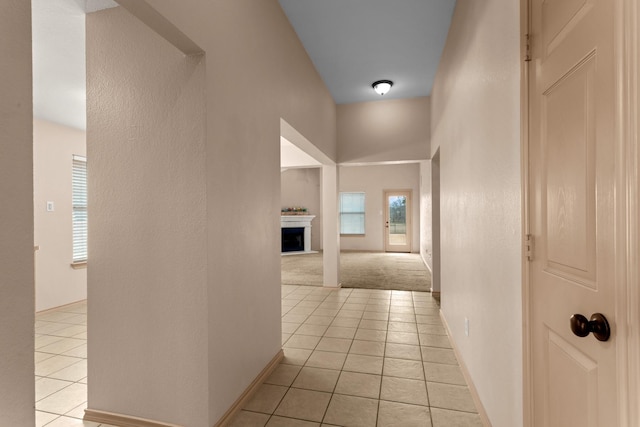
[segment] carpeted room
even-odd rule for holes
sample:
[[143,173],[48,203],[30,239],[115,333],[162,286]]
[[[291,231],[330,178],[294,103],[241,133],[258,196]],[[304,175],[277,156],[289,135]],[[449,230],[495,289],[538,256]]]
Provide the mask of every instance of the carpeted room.
[[[340,192],[363,191],[366,199],[364,236],[341,236],[340,279],[342,287],[402,290],[429,291],[431,287],[431,275],[418,251],[422,231],[420,227],[420,167],[416,162],[406,164],[355,166],[340,166]],[[322,228],[320,186],[320,168],[294,168],[281,171],[281,204],[284,209],[288,207],[305,208],[307,214],[316,216],[311,223],[311,250],[317,253],[282,256],[282,285],[306,285],[321,286],[323,270],[321,244]],[[409,237],[412,243],[412,253],[384,253],[384,231],[383,198],[384,191],[391,188],[408,188],[412,194],[413,204],[410,208],[412,230]]]

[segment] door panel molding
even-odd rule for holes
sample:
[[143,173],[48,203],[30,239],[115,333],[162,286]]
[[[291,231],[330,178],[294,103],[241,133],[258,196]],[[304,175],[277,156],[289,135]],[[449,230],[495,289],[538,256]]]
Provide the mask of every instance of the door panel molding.
[[[547,55],[552,53],[555,49],[564,39],[568,34],[590,10],[593,6],[594,0],[573,0],[571,1],[545,1],[544,4],[550,4],[546,8],[545,14],[554,21],[557,27],[555,31],[552,31],[553,36],[548,39],[550,40],[545,40],[545,46]],[[564,21],[565,25],[561,25]]]
[[[585,427],[595,427],[597,420],[597,374],[598,364],[592,359],[552,330],[547,327],[546,370],[545,375],[549,378],[568,377],[571,373],[571,381],[560,381],[560,387],[549,390],[545,404],[548,408],[546,414],[553,414],[553,418],[546,420],[547,425],[556,425],[560,426],[577,425]],[[567,410],[568,406],[583,419],[575,419]],[[570,396],[567,401],[566,396]]]
[[[546,271],[580,283],[589,288],[596,289],[596,217],[595,143],[596,139],[594,118],[595,112],[595,100],[593,96],[595,80],[593,76],[596,65],[595,51],[590,51],[580,62],[561,76],[544,91],[541,106],[542,133],[546,134],[542,144],[542,156],[546,157],[545,170],[541,173],[542,183],[542,231],[546,242],[543,253]],[[565,126],[562,133],[549,133],[551,129],[556,129],[560,126],[547,126],[551,122],[564,119],[563,111],[576,117],[565,125],[576,127],[569,132]],[[581,138],[571,139],[564,138],[567,133],[580,134]],[[570,246],[565,245],[570,240],[576,243]],[[580,174],[568,173],[580,169]],[[557,230],[553,224],[561,226]]]
[[[612,0],[615,6],[614,38],[615,88],[614,98],[615,114],[615,135],[610,147],[615,151],[615,183],[616,195],[614,203],[615,227],[614,232],[616,257],[614,267],[614,279],[615,317],[612,322],[617,333],[613,344],[616,349],[618,406],[617,411],[619,427],[631,427],[640,425],[640,410],[636,402],[640,401],[640,300],[640,151],[639,143],[640,131],[640,32],[640,7],[635,0]],[[521,50],[522,54],[521,111],[522,126],[521,141],[523,216],[523,328],[523,393],[524,403],[523,426],[534,427],[533,408],[532,370],[533,362],[531,357],[532,311],[530,264],[526,255],[526,236],[530,234],[532,220],[530,216],[532,201],[530,167],[535,168],[536,164],[530,164],[530,99],[529,76],[536,70],[527,62],[531,55],[528,36],[531,32],[531,0],[521,0]],[[581,4],[580,11],[588,11],[593,1],[568,2],[575,6]],[[532,48],[542,50],[542,54],[550,53],[548,44]],[[553,51],[559,35],[562,29],[553,38]],[[534,256],[540,256],[542,248],[536,248]],[[582,13],[577,13],[572,20],[582,19]]]

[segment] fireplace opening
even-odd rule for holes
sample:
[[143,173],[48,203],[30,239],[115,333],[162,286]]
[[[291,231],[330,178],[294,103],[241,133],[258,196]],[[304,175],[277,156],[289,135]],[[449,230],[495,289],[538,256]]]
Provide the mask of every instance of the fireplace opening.
[[304,226],[299,228],[281,228],[282,232],[281,247],[282,247],[281,251],[283,252],[304,251]]

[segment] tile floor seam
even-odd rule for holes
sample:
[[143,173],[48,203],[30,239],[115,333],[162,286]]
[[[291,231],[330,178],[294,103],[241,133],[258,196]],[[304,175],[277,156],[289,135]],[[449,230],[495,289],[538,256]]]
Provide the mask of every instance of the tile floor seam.
[[376,419],[376,427],[378,423],[380,409],[380,402],[382,399],[382,391],[384,372],[384,360],[387,355],[387,338],[389,330],[389,324],[391,321],[391,314],[389,310],[386,317],[387,327],[385,336],[383,358],[383,366],[381,374],[381,378],[379,390],[379,396],[377,408]]
[[[320,422],[318,423],[321,425],[323,424],[330,406],[332,401],[335,394],[336,393],[332,392],[328,403],[325,409],[324,410],[323,415]],[[336,384],[333,389],[335,390],[335,389],[337,385],[337,381],[336,380]]]
[[382,388],[384,373],[384,360],[386,356],[387,338],[389,330],[390,316],[390,310],[386,317],[386,333],[384,345],[385,349],[382,356],[383,362],[382,370],[380,378],[380,385],[378,393],[378,399],[376,407],[376,415],[375,426],[379,426],[378,425],[380,414],[380,403],[382,399]]
[[[36,404],[41,401],[52,395],[61,391],[75,384],[75,382],[69,382],[71,383],[67,385],[62,388],[51,393],[45,396],[38,400],[36,400]],[[63,380],[59,380],[62,381],[68,382],[69,381]],[[42,377],[44,378],[51,379],[48,377]],[[48,411],[42,411],[45,412],[50,412]],[[60,415],[62,414],[57,414]]]
[[[432,426],[434,425],[433,418],[433,414],[431,409],[432,407],[428,389],[427,384],[426,372],[424,366],[424,358],[422,353],[421,346],[420,347],[420,363],[423,369],[424,381],[425,379],[424,385],[426,393],[428,406],[429,410],[429,417],[430,425]],[[417,317],[416,319],[416,326],[417,324]],[[415,309],[415,303],[414,305],[414,311]]]

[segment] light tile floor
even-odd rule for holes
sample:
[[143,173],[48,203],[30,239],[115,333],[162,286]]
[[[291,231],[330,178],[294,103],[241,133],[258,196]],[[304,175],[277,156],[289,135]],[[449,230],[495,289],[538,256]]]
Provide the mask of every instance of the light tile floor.
[[[232,422],[232,427],[251,426],[285,427],[338,426],[389,426],[474,427],[482,425],[440,319],[436,302],[429,293],[355,289],[333,290],[317,287],[283,285],[282,290],[282,337],[285,359]],[[108,425],[82,421],[87,398],[86,302],[80,302],[36,315],[36,336],[35,343],[36,427],[65,427],[69,426],[112,427]]]
[[110,427],[106,424],[99,424],[82,420],[87,402],[87,349],[86,302],[80,302],[51,310],[36,314],[35,331],[35,349],[36,427],[70,427],[75,426],[100,427]]
[[282,290],[282,341],[286,357],[231,423],[232,427],[289,427],[337,426],[468,427],[482,425],[440,318],[438,305],[430,293],[356,289],[331,290],[326,288],[283,285]]

